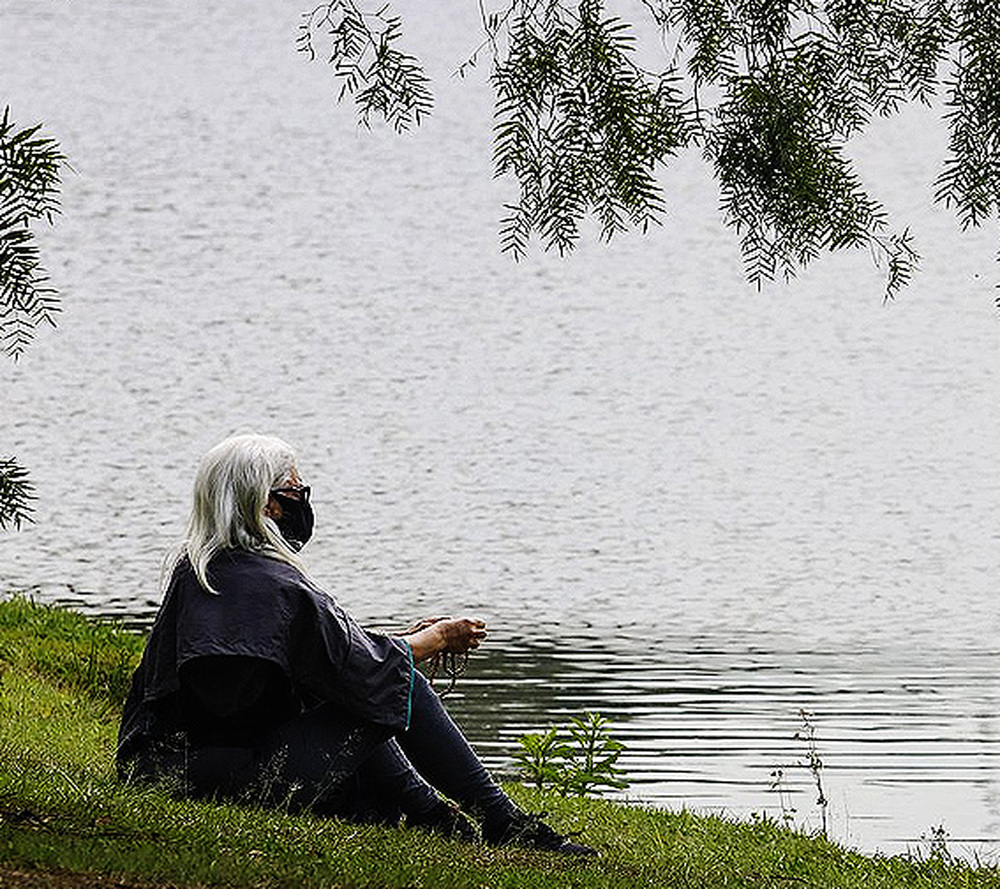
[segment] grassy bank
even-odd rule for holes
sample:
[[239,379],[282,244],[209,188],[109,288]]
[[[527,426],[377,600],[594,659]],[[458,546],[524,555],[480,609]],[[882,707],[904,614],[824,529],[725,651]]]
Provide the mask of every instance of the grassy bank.
[[391,830],[238,807],[174,800],[166,792],[122,787],[110,768],[119,708],[143,640],[68,612],[16,599],[0,605],[0,886],[112,886],[125,881],[143,886],[324,887],[640,887],[909,887],[1000,887],[1000,870],[944,860],[862,856],[819,839],[791,832],[767,819],[741,823],[719,818],[625,806],[599,800],[567,800],[510,788],[526,807],[550,812],[549,820],[561,831],[583,830],[587,841],[603,851],[600,860],[579,862],[551,854],[512,849],[493,850],[435,838],[413,830]]

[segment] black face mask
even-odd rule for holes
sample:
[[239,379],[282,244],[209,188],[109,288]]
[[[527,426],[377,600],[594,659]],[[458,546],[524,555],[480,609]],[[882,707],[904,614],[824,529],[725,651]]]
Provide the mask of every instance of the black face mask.
[[314,514],[309,499],[309,487],[303,487],[300,492],[301,500],[273,490],[271,494],[281,507],[281,517],[274,520],[284,539],[294,551],[298,552],[312,536],[314,525]]

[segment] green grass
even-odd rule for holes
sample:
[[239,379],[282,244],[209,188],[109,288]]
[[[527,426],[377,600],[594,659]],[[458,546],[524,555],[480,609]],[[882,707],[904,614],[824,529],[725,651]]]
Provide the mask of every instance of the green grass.
[[514,786],[509,789],[526,808],[549,811],[549,819],[559,831],[583,830],[586,841],[602,849],[600,860],[582,862],[551,854],[514,849],[494,850],[437,838],[414,830],[375,828],[271,811],[173,799],[165,790],[125,787],[116,780],[111,764],[120,703],[143,643],[139,637],[67,612],[16,599],[0,604],[0,865],[18,869],[96,873],[146,883],[185,886],[275,887],[605,887],[855,887],[895,889],[1000,886],[1000,870],[933,858],[863,856],[817,838],[792,832],[770,820],[737,821],[586,799],[564,799]]

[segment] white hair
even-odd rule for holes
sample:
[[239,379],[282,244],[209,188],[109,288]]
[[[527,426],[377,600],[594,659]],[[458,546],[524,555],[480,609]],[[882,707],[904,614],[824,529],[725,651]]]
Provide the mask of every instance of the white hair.
[[246,434],[230,437],[211,448],[202,458],[195,478],[192,509],[181,554],[187,556],[202,587],[210,593],[218,593],[210,584],[207,573],[210,560],[221,550],[235,549],[262,553],[302,569],[299,559],[282,536],[273,520],[264,514],[271,490],[287,481],[296,467],[296,453],[286,442],[273,436]]

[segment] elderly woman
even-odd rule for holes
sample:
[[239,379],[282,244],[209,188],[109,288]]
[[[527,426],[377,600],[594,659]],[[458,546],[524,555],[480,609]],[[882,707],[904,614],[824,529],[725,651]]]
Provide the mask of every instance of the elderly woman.
[[516,844],[577,855],[594,854],[518,808],[490,776],[415,664],[441,653],[463,653],[478,646],[488,633],[481,619],[427,619],[398,637],[366,631],[304,573],[298,554],[314,529],[309,486],[302,484],[293,450],[278,438],[250,435],[229,438],[206,453],[198,470],[186,541],[178,557],[123,712],[117,755],[118,772],[128,779],[174,780],[183,795],[236,799],[361,821],[415,825],[467,839],[476,837],[475,820],[486,844]]

